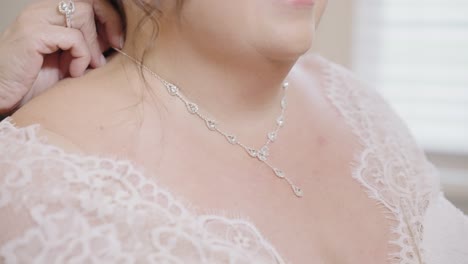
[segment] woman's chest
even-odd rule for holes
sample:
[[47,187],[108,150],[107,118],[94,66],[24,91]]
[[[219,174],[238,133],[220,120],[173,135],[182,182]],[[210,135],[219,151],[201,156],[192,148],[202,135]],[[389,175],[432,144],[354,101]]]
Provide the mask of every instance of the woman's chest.
[[[136,129],[120,130],[110,129],[111,133],[97,140],[93,146],[103,148],[89,152],[121,153],[122,158],[129,159],[144,167],[147,175],[151,175],[158,184],[169,189],[172,193],[186,201],[198,214],[212,213],[248,219],[257,227],[260,232],[279,252],[285,259],[294,263],[387,263],[391,224],[385,217],[386,211],[367,195],[365,188],[352,177],[355,158],[360,150],[357,140],[340,118],[330,109],[317,109],[305,108],[298,110],[289,111],[287,126],[281,130],[276,141],[270,146],[267,164],[251,157],[237,145],[229,144],[225,138],[207,130],[199,130],[199,124],[192,122],[169,123],[162,126],[158,124],[144,124]],[[304,196],[300,199],[293,194],[289,181],[303,190]],[[279,178],[270,167],[282,169],[286,178]]]
[[297,199],[286,182],[277,179],[268,168],[257,164],[246,166],[230,166],[230,162],[208,163],[198,161],[196,166],[173,164],[171,169],[157,174],[157,180],[162,185],[191,203],[200,214],[208,213],[225,214],[229,217],[240,217],[252,221],[266,239],[270,241],[282,256],[293,263],[309,263],[313,262],[334,263],[386,263],[390,228],[381,208],[367,196],[363,187],[351,178],[350,172],[343,166],[315,169],[308,162],[291,170],[297,183],[303,190],[304,196]]
[[[280,140],[271,146],[268,162],[272,165],[281,169],[293,183],[302,189],[304,194],[302,198],[296,197],[287,181],[276,176],[270,167],[256,159],[250,157],[241,149],[225,144],[215,144],[216,140],[196,140],[188,134],[179,134],[175,131],[166,135],[164,146],[156,155],[150,150],[139,152],[135,156],[160,185],[166,187],[177,196],[188,202],[200,214],[211,213],[244,218],[254,223],[261,233],[279,252],[285,259],[294,263],[387,263],[390,223],[384,216],[385,211],[367,196],[365,188],[351,176],[353,171],[352,163],[357,150],[354,138],[346,134],[325,129],[315,133],[311,130],[307,133],[284,131],[282,136],[294,140]],[[253,242],[246,239],[243,243],[248,247]],[[147,144],[143,149],[149,149],[151,144]]]

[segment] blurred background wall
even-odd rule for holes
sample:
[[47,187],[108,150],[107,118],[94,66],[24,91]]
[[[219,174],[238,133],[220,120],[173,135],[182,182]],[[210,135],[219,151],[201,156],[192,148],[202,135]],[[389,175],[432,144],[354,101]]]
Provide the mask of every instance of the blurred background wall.
[[419,144],[425,151],[429,159],[439,170],[444,191],[447,197],[468,215],[468,48],[468,1],[458,0],[435,1],[419,0],[331,0],[318,31],[318,38],[312,50],[350,68],[362,79],[368,82],[379,90],[408,125]]
[[0,31],[3,31],[4,28],[14,20],[20,10],[28,3],[32,1],[33,0],[3,0],[0,4]]
[[[330,0],[328,8],[322,20],[312,52],[318,52],[330,59],[351,68],[361,78],[378,87],[408,124],[430,159],[439,169],[445,193],[458,207],[468,213],[468,50],[468,15],[468,1],[458,0],[436,1],[414,0],[410,1],[396,0]],[[20,9],[31,0],[14,0],[0,3],[0,30],[4,29],[16,16]]]
[[319,26],[317,36],[312,51],[320,53],[324,56],[349,68],[352,66],[352,53],[354,8],[357,1],[355,0],[329,0],[327,8]]

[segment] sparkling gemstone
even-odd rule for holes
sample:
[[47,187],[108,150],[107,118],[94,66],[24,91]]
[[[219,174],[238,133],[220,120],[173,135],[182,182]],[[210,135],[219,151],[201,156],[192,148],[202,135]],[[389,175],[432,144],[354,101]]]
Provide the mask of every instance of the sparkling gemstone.
[[68,4],[66,2],[62,1],[61,3],[60,1],[60,7],[59,7],[61,12],[64,12],[67,8],[68,10]]
[[248,149],[248,151],[249,155],[253,157],[257,157],[257,151],[254,149]]
[[277,122],[278,126],[282,127],[283,125],[284,127],[284,118],[285,117],[281,116],[277,119]]
[[286,109],[287,105],[287,102],[286,97],[283,97],[282,101],[281,99],[281,107],[284,109]]
[[266,146],[262,147],[258,152],[257,155],[258,159],[262,161],[266,161],[269,155],[269,148]]
[[188,103],[187,106],[189,112],[193,114],[196,114],[198,112],[199,108],[197,104],[193,103]]
[[237,142],[237,138],[236,137],[232,135],[230,135],[226,136],[226,137],[229,143],[234,144],[238,143]]
[[296,186],[293,186],[292,188],[297,197],[303,197],[303,193],[302,189]]
[[284,88],[282,89],[287,89],[289,87],[289,83],[288,82],[284,82],[282,86]]
[[71,15],[75,10],[74,2],[70,1],[69,2],[61,1],[59,5],[59,11],[63,14]]
[[269,147],[267,146],[263,146],[260,150],[260,152],[267,156],[269,155]]
[[275,168],[274,171],[276,175],[280,178],[284,178],[285,176],[285,174],[282,170]]
[[269,135],[268,136],[269,140],[274,141],[277,139],[277,132],[271,132],[267,134]]
[[172,84],[168,84],[167,87],[167,89],[170,95],[174,96],[178,94],[179,92],[179,91],[178,87]]
[[208,128],[213,131],[216,130],[217,126],[217,125],[216,121],[212,120],[207,120],[206,123]]

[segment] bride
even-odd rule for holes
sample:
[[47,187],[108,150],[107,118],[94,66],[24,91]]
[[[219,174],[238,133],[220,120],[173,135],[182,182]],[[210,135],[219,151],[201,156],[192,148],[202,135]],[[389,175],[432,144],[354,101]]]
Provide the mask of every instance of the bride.
[[[445,199],[440,189],[438,174],[412,139],[406,128],[376,92],[359,81],[347,70],[317,55],[307,53],[315,37],[314,33],[326,4],[326,0],[240,0],[236,1],[140,0],[129,1],[113,0],[125,20],[126,38],[123,50],[117,49],[105,65],[77,79],[66,79],[30,102],[0,124],[0,255],[5,263],[368,263],[468,263],[468,218]],[[76,10],[84,4],[76,0]]]

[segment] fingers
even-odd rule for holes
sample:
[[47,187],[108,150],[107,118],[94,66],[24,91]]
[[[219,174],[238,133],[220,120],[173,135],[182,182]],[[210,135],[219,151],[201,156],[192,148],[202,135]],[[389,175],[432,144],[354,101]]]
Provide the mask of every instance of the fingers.
[[[71,18],[72,28],[66,28],[66,17],[58,11],[59,0],[29,0],[29,5],[19,14],[14,22],[1,34],[0,49],[1,57],[9,58],[4,64],[0,63],[0,75],[4,75],[0,79],[9,81],[6,87],[13,87],[11,96],[0,96],[0,109],[5,106],[12,106],[27,94],[32,94],[40,90],[36,87],[48,87],[65,76],[78,77],[83,75],[90,65],[95,68],[105,64],[105,59],[101,54],[111,46],[120,48],[123,33],[121,17],[108,0],[75,0],[75,11]],[[47,86],[35,85],[42,76]]]
[[[53,32],[49,35],[42,33],[41,38],[45,42],[37,46],[45,46],[48,48],[42,48],[43,54],[48,54],[59,49],[68,50],[72,53],[63,56],[68,59],[70,54],[72,57],[70,72],[70,76],[79,76],[84,72],[85,68],[84,63],[89,59],[87,66],[96,68],[105,64],[105,59],[101,53],[109,48],[109,44],[116,48],[120,48],[122,36],[123,36],[122,21],[119,14],[111,4],[109,0],[74,0],[75,4],[75,11],[71,17],[72,28],[67,28],[66,23],[65,16],[58,12],[58,0],[39,0],[30,4],[28,8],[23,11],[19,19],[19,23],[23,28],[26,24],[29,31],[31,29],[33,35],[41,34],[40,32]],[[72,40],[78,41],[74,44],[69,42]]]
[[[75,19],[73,27],[81,30],[87,43],[88,43],[91,54],[91,66],[95,68],[105,64],[105,59],[102,55],[102,52],[108,49],[110,45],[116,48],[121,48],[122,38],[123,40],[122,26],[122,22],[119,14],[108,0],[83,0],[79,1],[75,1],[76,10],[74,15]],[[98,36],[98,33],[104,33],[104,36]],[[95,17],[98,20],[96,24]],[[97,30],[101,28],[105,30]],[[99,40],[107,40],[105,42]]]
[[107,39],[111,45],[115,48],[122,48],[123,40],[123,22],[121,16],[108,0],[92,0],[95,14],[99,23],[103,25],[104,27]]
[[91,66],[96,68],[105,64],[105,59],[102,54],[97,32],[97,29],[95,21],[94,10],[92,5],[88,3],[84,2],[75,2],[76,9],[76,13],[72,22],[73,24],[73,28],[79,29],[82,33],[85,40],[89,48],[91,55]]
[[57,51],[62,50],[69,51],[71,56],[73,57],[69,66],[69,72],[71,77],[79,77],[83,75],[91,61],[91,54],[86,41],[81,31],[76,29],[71,29],[60,26],[52,26],[46,31],[35,33],[40,35],[36,38],[39,40],[37,50],[42,54],[51,54]]
[[[95,68],[105,64],[105,59],[102,52],[108,49],[110,45],[119,49],[123,35],[122,22],[119,14],[108,0],[75,0],[75,11],[71,16],[72,27],[81,31],[88,46],[91,54],[91,60],[90,65]],[[60,26],[66,27],[65,17],[57,11],[57,0],[44,1],[39,3],[40,8],[44,14],[48,12],[48,20],[50,24]]]

